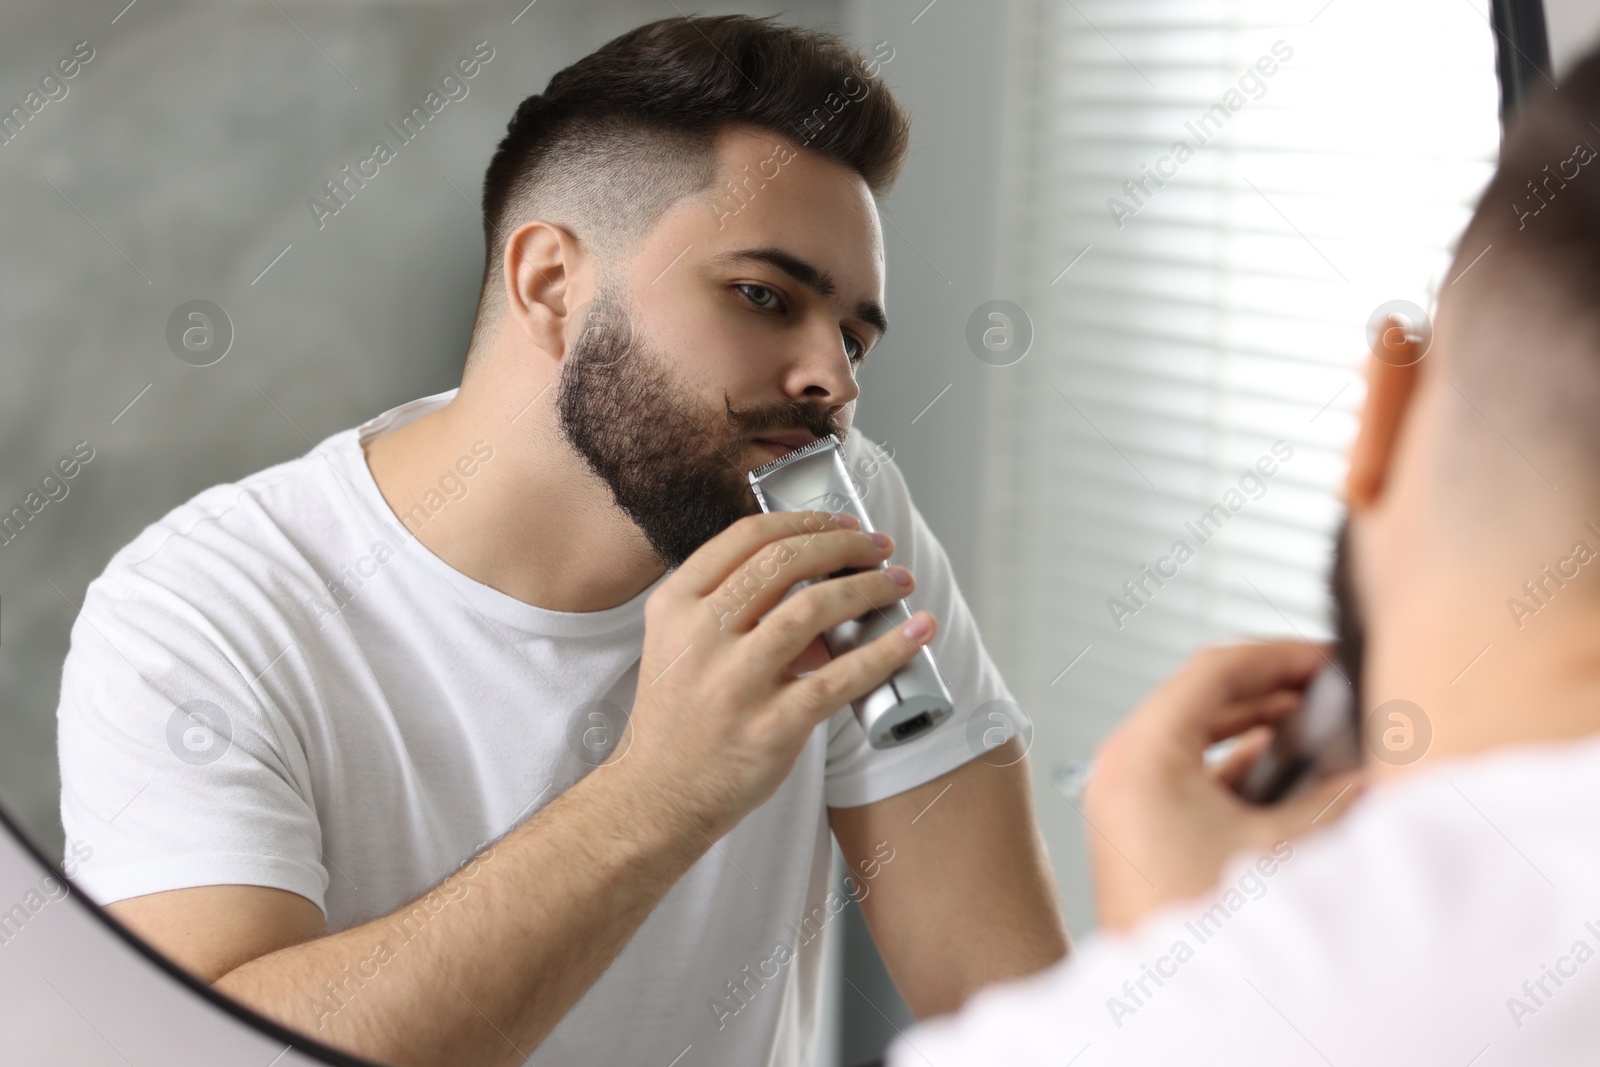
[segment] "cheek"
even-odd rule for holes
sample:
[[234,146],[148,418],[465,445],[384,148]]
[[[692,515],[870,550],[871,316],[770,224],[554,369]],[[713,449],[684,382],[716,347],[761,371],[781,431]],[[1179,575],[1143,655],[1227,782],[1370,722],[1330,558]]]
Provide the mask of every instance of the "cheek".
[[782,353],[777,348],[778,340],[768,320],[735,304],[737,297],[720,294],[713,289],[710,293],[687,294],[680,300],[663,302],[661,307],[639,312],[641,318],[648,314],[643,339],[653,357],[667,366],[674,377],[686,386],[717,393],[726,389],[737,405],[738,397],[758,390],[782,364]]

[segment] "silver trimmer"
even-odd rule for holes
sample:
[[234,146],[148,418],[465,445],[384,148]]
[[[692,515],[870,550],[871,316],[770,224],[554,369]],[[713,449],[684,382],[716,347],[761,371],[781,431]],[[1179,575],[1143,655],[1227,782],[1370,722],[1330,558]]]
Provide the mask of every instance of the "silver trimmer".
[[1300,706],[1286,716],[1277,729],[1271,746],[1248,770],[1236,791],[1245,799],[1256,804],[1271,804],[1296,796],[1323,779],[1361,766],[1360,727],[1351,683],[1331,663],[1321,669],[1308,685]]
[[[751,471],[748,478],[763,512],[819,510],[854,514],[865,533],[875,530],[862,502],[863,493],[849,470],[841,441],[833,434]],[[951,716],[954,702],[940,675],[928,645],[922,645],[917,655],[876,688],[852,702],[852,707],[873,748],[888,748],[926,733]],[[825,631],[821,636],[831,655],[837,657],[879,638],[910,619],[911,613],[902,598],[885,608],[873,608],[861,616]],[[832,578],[861,571],[852,567],[826,577]]]

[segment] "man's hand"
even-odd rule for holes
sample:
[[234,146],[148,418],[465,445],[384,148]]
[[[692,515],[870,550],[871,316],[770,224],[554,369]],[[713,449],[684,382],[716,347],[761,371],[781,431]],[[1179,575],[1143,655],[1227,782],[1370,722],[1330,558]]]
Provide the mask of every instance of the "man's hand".
[[[1265,848],[1336,818],[1359,792],[1360,773],[1337,776],[1282,804],[1265,807],[1249,805],[1233,792],[1238,781],[1271,740],[1270,726],[1298,705],[1305,686],[1324,660],[1319,647],[1301,642],[1281,641],[1204,649],[1156,689],[1101,746],[1085,795],[1085,814],[1091,825],[1091,850],[1099,920],[1109,930],[1125,929],[1159,906],[1196,895],[1216,884],[1226,859],[1239,848]],[[1248,733],[1222,762],[1207,768],[1203,754],[1211,743]]]
[[[623,736],[609,762],[651,800],[658,792],[712,840],[773,794],[791,769],[814,728],[850,701],[870,691],[908,662],[933,635],[932,616],[920,611],[911,621],[927,621],[929,631],[913,641],[897,629],[830,661],[818,637],[823,631],[906,597],[914,586],[906,569],[878,567],[894,551],[891,537],[878,544],[866,533],[840,525],[825,511],[763,513],[742,518],[700,547],[646,599],[644,644],[635,701]],[[806,579],[819,579],[785,599],[792,586]],[[863,571],[829,578],[841,570]]]

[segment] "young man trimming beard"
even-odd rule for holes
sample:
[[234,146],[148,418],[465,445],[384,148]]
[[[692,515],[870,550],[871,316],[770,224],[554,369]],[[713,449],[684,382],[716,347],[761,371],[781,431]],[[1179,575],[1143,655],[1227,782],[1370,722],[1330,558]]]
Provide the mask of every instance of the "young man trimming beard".
[[[64,671],[60,721],[64,828],[96,850],[80,881],[115,916],[222,991],[330,1045],[395,1064],[565,1064],[672,1064],[808,1064],[815,1050],[823,936],[845,906],[860,906],[900,990],[919,1017],[953,1009],[982,983],[1032,972],[1063,956],[1068,944],[1016,741],[989,754],[969,747],[963,716],[1010,695],[981,642],[943,554],[890,458],[852,427],[860,363],[885,331],[883,243],[873,196],[888,189],[907,152],[908,122],[874,72],[893,53],[856,54],[821,34],[734,17],[662,20],[625,35],[558,74],[519,108],[484,180],[485,279],[460,391],[412,402],[328,439],[304,457],[196,496],[124,549],[89,590]],[[842,438],[884,545],[821,514],[760,515],[745,475],[792,445],[833,433]],[[956,699],[957,720],[899,749],[872,750],[848,707],[929,642]],[[929,630],[896,634],[830,662],[820,632],[905,596]],[[888,560],[905,568],[819,582],[784,599],[796,582]],[[849,864],[848,897],[830,888],[830,830]]]

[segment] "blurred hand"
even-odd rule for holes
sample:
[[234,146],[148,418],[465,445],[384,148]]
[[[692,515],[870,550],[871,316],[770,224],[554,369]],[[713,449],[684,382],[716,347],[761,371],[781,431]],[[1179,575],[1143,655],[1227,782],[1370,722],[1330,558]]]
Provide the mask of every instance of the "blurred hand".
[[[1271,726],[1299,704],[1303,690],[1324,659],[1317,646],[1294,640],[1203,649],[1156,689],[1102,745],[1084,795],[1099,919],[1108,930],[1126,929],[1161,905],[1195,896],[1214,886],[1229,855],[1243,848],[1270,850],[1274,844],[1335,820],[1360,791],[1360,772],[1330,779],[1279,805],[1255,807],[1233,792],[1246,770],[1271,742]],[[1238,746],[1219,764],[1207,768],[1203,754],[1211,743],[1240,736]]]

